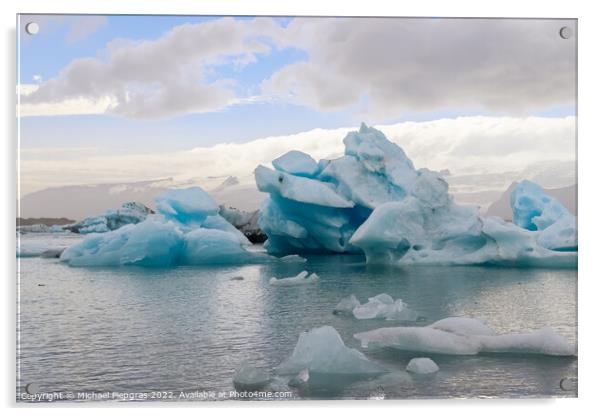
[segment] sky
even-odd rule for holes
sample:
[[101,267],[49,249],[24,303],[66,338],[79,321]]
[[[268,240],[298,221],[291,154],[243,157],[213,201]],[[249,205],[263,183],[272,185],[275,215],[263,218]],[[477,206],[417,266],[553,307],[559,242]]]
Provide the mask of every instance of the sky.
[[[425,163],[436,160],[437,168],[449,162],[452,171],[468,172],[481,165],[484,172],[501,171],[527,169],[527,165],[569,161],[573,157],[576,108],[576,36],[564,40],[558,33],[563,25],[575,29],[574,20],[345,18],[300,18],[242,17],[23,15],[19,16],[18,81],[22,193],[69,184],[154,179],[171,172],[176,176],[202,176],[204,169],[201,159],[196,172],[159,168],[155,161],[170,157],[161,166],[176,164],[203,148],[207,154],[215,154],[215,146],[234,145],[238,156],[253,153],[252,161],[269,162],[274,147],[266,148],[261,140],[296,137],[288,145],[323,154],[319,143],[302,139],[322,130],[326,148],[331,145],[333,131],[343,139],[345,129],[357,128],[361,122],[390,128],[400,139],[398,144],[415,149],[408,154]],[[440,142],[422,138],[438,120],[453,120]],[[225,174],[236,171],[239,161],[228,157],[228,161],[210,170]],[[464,132],[481,126],[485,118],[488,131],[469,139]],[[36,35],[26,34],[24,27],[29,22],[37,22],[40,29]],[[527,142],[534,136],[539,146],[547,147],[543,153]],[[408,136],[408,131],[420,131],[420,136]],[[490,158],[501,153],[512,157]]]

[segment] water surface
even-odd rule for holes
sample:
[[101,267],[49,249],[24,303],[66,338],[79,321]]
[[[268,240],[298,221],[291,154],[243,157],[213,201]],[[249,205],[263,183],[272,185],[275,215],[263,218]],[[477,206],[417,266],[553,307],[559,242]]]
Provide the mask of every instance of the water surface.
[[[414,325],[426,325],[447,316],[468,316],[482,318],[499,333],[527,331],[548,326],[576,343],[576,299],[577,279],[575,270],[517,269],[472,267],[379,267],[366,265],[362,256],[309,256],[307,263],[206,267],[184,267],[153,269],[134,267],[100,268],[72,268],[54,259],[20,258],[20,312],[18,318],[18,398],[26,385],[33,382],[41,392],[142,392],[159,391],[184,392],[233,392],[232,377],[239,365],[245,361],[271,370],[291,354],[300,332],[324,325],[336,327],[347,346],[362,349],[352,334],[384,326],[401,325],[392,321],[360,321],[331,313],[340,299],[354,293],[360,301],[383,292],[402,299],[423,318]],[[276,377],[264,390],[289,391],[293,398],[364,398],[382,396],[387,398],[576,396],[577,358],[495,354],[472,356],[427,355],[436,361],[441,369],[435,376],[417,376],[404,372],[409,359],[423,354],[382,350],[365,352],[369,358],[388,369],[390,373],[370,379],[335,379],[300,389],[287,386],[288,378]],[[293,276],[304,269],[319,274],[320,284],[294,287],[270,287],[268,278]],[[47,239],[52,237],[27,235],[28,239]],[[240,275],[245,280],[230,280]],[[562,379],[569,380],[561,389]]]

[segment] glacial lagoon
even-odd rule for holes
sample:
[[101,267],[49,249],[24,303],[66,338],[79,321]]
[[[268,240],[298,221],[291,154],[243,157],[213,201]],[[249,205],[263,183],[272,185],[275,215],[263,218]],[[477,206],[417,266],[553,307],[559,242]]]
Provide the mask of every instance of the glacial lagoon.
[[[353,334],[387,326],[413,325],[424,326],[451,315],[481,318],[499,333],[526,332],[548,326],[575,345],[577,336],[577,269],[569,269],[426,266],[391,267],[366,264],[363,255],[313,255],[304,263],[275,262],[264,264],[225,266],[183,266],[167,268],[117,267],[75,268],[53,258],[27,257],[19,258],[19,287],[17,396],[32,382],[40,392],[171,392],[178,401],[181,393],[190,393],[190,400],[199,400],[198,392],[230,394],[234,389],[232,378],[243,362],[268,370],[272,379],[261,391],[290,392],[288,399],[325,399],[485,397],[576,397],[577,358],[522,354],[486,354],[459,356],[403,352],[391,349],[363,350]],[[346,346],[360,350],[373,362],[389,370],[384,374],[367,378],[332,377],[296,387],[288,386],[289,377],[277,375],[273,369],[290,356],[301,332],[326,325],[337,329]],[[354,294],[362,302],[382,292],[401,299],[420,316],[417,321],[404,323],[384,320],[360,320],[332,313],[341,298]],[[270,277],[294,276],[305,269],[320,276],[318,284],[287,287],[269,286]],[[441,370],[425,376],[404,371],[410,359],[425,356],[434,360]],[[74,243],[81,237],[29,233],[20,237],[29,244],[49,245],[49,240]],[[253,246],[253,250],[262,251],[262,246]]]

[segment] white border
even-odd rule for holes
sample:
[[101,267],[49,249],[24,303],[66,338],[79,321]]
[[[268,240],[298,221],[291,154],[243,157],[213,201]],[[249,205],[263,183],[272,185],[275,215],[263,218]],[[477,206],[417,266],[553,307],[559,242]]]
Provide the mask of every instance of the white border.
[[[2,277],[3,311],[2,375],[0,388],[4,406],[15,407],[15,284],[14,227],[16,192],[15,180],[16,175],[15,70],[15,17],[18,13],[204,14],[293,15],[403,16],[514,17],[558,17],[579,19],[579,160],[579,222],[580,226],[579,283],[579,399],[551,400],[493,400],[485,401],[465,400],[385,402],[298,402],[282,404],[258,403],[197,404],[201,409],[179,407],[178,411],[220,411],[232,408],[253,414],[278,413],[305,413],[316,408],[334,409],[342,406],[345,413],[362,414],[374,407],[376,411],[392,411],[458,414],[506,414],[510,411],[525,410],[550,414],[578,413],[596,405],[600,374],[599,321],[600,271],[599,263],[602,247],[597,238],[601,234],[598,207],[602,207],[600,193],[600,159],[601,155],[600,112],[600,47],[602,18],[593,1],[564,1],[528,2],[524,0],[508,0],[493,2],[460,0],[446,1],[395,2],[390,0],[373,0],[360,2],[320,0],[271,1],[227,0],[204,1],[200,0],[138,1],[134,0],[91,0],[75,2],[68,0],[4,0],[0,5],[5,48],[1,66],[3,95],[2,103],[4,159],[1,170],[3,178],[2,231],[0,251],[5,272]],[[55,405],[43,409],[51,413],[82,412],[79,406],[59,407]],[[135,408],[130,406],[125,411],[161,414],[166,409],[153,409],[147,404]],[[100,409],[86,409],[94,414],[106,410],[114,412],[118,409],[105,407]]]

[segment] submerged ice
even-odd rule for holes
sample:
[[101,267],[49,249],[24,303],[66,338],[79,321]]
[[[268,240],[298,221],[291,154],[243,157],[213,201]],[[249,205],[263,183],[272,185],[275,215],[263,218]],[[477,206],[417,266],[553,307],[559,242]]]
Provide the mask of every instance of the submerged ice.
[[218,214],[218,207],[208,194],[198,187],[172,190],[157,198],[156,203],[158,214],[150,214],[142,221],[135,224],[129,224],[112,231],[99,234],[90,234],[81,242],[66,249],[59,258],[72,266],[107,266],[128,265],[151,266],[168,266],[182,264],[196,265],[203,264],[227,264],[258,263],[277,260],[262,253],[248,251],[245,247],[250,244],[244,235]]
[[259,223],[268,237],[265,247],[271,253],[333,252],[364,252],[368,263],[405,264],[488,264],[510,266],[576,267],[576,222],[559,203],[530,186],[518,187],[512,204],[522,208],[514,224],[497,218],[480,216],[477,207],[457,205],[449,194],[447,183],[439,173],[424,169],[416,169],[401,148],[387,139],[382,132],[362,124],[359,131],[350,133],[344,138],[345,154],[338,159],[314,161],[309,155],[296,151],[290,152],[273,161],[274,170],[260,166],[254,171],[258,190],[270,194],[261,209]]
[[562,336],[557,334],[549,328],[545,328],[526,333],[499,335],[481,321],[474,319],[462,317],[453,317],[436,322],[426,327],[393,327],[381,328],[361,333],[355,334],[354,337],[359,340],[364,348],[373,347],[388,347],[408,351],[455,355],[475,355],[483,352],[502,353],[521,353],[566,356],[575,355],[575,348]]

